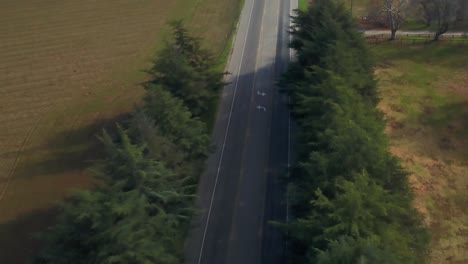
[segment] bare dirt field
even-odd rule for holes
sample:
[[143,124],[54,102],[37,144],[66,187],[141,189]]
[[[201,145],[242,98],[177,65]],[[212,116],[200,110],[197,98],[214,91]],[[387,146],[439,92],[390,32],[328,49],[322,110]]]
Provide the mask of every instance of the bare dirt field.
[[372,47],[378,62],[376,72],[379,82],[382,100],[380,104],[388,122],[386,131],[389,135],[392,146],[391,151],[401,159],[404,166],[411,174],[410,181],[414,189],[416,197],[415,205],[423,214],[432,236],[432,249],[430,263],[437,264],[449,263],[454,264],[468,263],[468,89],[468,46],[422,45],[416,46],[403,46],[387,45]]
[[88,187],[92,184],[87,169],[92,160],[98,157],[99,148],[96,142],[96,133],[103,127],[113,123],[130,110],[144,91],[137,85],[146,78],[143,70],[147,69],[155,52],[167,33],[167,21],[183,18],[196,33],[208,39],[209,47],[221,56],[229,40],[231,31],[240,6],[240,0],[99,0],[70,0],[66,1],[46,0],[0,0],[0,263],[24,263],[38,246],[31,234],[43,229],[53,221],[52,204],[56,201],[64,198],[72,189]]

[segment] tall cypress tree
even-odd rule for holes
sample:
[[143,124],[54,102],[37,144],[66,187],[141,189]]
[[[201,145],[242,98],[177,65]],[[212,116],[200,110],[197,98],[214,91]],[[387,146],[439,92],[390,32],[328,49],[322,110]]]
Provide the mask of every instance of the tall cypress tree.
[[[224,74],[218,70],[217,64],[213,55],[207,50],[201,47],[201,40],[189,34],[181,21],[171,22],[174,38],[172,42],[166,43],[165,47],[160,51],[156,60],[153,66],[150,70],[152,77],[148,84],[155,84],[160,85],[169,90],[175,96],[183,100],[195,116],[200,116],[207,111],[212,100],[216,97],[217,93],[225,84],[222,78]],[[156,86],[146,85],[148,90]]]
[[300,67],[292,67],[291,71],[296,72],[289,78],[289,82],[297,81],[307,76],[304,72],[308,70],[310,66],[317,66],[329,69],[333,69],[335,74],[346,79],[349,87],[358,91],[368,100],[375,105],[378,101],[378,95],[376,89],[376,82],[372,74],[373,68],[373,62],[366,48],[365,41],[355,29],[355,24],[349,16],[348,11],[344,8],[342,4],[338,4],[334,1],[314,0],[314,6],[304,13],[300,11],[294,19],[294,24],[292,32],[294,38],[290,46],[298,51],[298,63]]
[[190,159],[197,159],[206,157],[210,138],[207,133],[205,124],[198,119],[194,118],[188,107],[185,106],[182,101],[163,88],[162,86],[152,85],[149,90],[144,99],[145,104],[142,109],[146,116],[152,119],[154,124],[158,126],[165,137],[169,138],[175,144],[181,147],[185,155]]
[[384,131],[383,115],[376,108],[378,97],[376,85],[372,71],[372,62],[362,38],[357,32],[349,15],[337,1],[316,0],[306,12],[298,12],[293,29],[294,40],[291,45],[297,50],[298,60],[292,64],[282,83],[292,98],[292,110],[299,126],[299,165],[293,170],[289,195],[296,220],[285,226],[291,238],[293,255],[290,263],[423,263],[425,259],[428,237],[420,216],[412,206],[412,194],[407,179],[407,174],[401,167],[397,159],[388,152],[389,146]]
[[177,178],[160,163],[144,157],[145,147],[132,144],[127,134],[120,127],[118,140],[114,141],[107,133],[103,134],[102,139],[107,153],[106,158],[98,168],[99,179],[103,180],[103,184],[93,191],[83,191],[75,195],[70,202],[64,204],[62,214],[56,227],[51,230],[47,236],[48,246],[36,260],[36,263],[160,263],[174,264],[180,263],[181,248],[179,243],[183,240],[183,234],[179,231],[187,222],[192,212],[191,205],[193,188],[186,184],[187,179]]

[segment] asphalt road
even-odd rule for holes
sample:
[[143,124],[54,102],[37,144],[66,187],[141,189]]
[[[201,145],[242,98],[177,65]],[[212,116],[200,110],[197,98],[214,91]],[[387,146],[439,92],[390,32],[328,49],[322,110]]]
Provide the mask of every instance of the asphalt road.
[[[270,224],[270,220],[285,221],[287,216],[287,207],[284,178],[288,174],[289,150],[289,115],[286,95],[280,93],[275,85],[282,72],[286,70],[290,55],[287,45],[289,40],[288,31],[291,0],[246,0],[240,19],[236,37],[228,67],[230,84],[223,91],[216,123],[213,134],[214,153],[208,159],[206,171],[200,180],[197,203],[200,213],[193,221],[192,228],[186,244],[185,264],[253,264],[266,263],[270,264],[283,263],[285,246],[280,232]],[[297,3],[293,0],[293,5],[297,8]]]

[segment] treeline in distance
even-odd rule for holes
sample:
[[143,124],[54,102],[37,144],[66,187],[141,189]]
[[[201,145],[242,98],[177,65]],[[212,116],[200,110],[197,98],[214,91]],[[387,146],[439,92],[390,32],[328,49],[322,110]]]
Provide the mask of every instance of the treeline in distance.
[[95,166],[94,170],[99,183],[94,189],[81,191],[62,204],[58,223],[42,235],[45,246],[32,263],[68,264],[77,263],[87,264],[96,263],[103,264],[118,263],[135,264],[142,263],[180,264],[182,260],[182,249],[189,222],[193,211],[193,201],[199,176],[209,149],[210,138],[205,124],[200,117],[209,110],[207,106],[223,86],[223,73],[217,70],[215,58],[206,50],[201,47],[200,40],[191,36],[180,22],[171,23],[174,39],[161,50],[150,71],[152,79],[143,85],[146,90],[142,106],[137,107],[130,118],[118,126],[117,131],[104,132],[100,137],[105,151],[105,158]]
[[399,162],[389,151],[389,144],[384,131],[385,124],[382,113],[376,108],[379,98],[376,82],[373,75],[373,62],[362,36],[357,30],[348,10],[337,0],[314,0],[307,11],[299,11],[294,19],[292,48],[297,51],[297,61],[292,63],[282,83],[290,94],[293,114],[299,126],[298,145],[298,164],[292,173],[288,194],[291,203],[294,220],[285,226],[291,241],[289,263],[335,264],[340,263],[377,263],[381,264],[424,263],[428,252],[429,237],[421,216],[413,206],[413,195],[407,179],[408,174],[402,169]]

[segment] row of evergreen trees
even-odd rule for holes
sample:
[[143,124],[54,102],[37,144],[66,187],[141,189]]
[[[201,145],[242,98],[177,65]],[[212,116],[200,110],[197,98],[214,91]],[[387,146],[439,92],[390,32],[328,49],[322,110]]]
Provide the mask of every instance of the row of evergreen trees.
[[189,220],[193,212],[193,199],[196,189],[196,184],[205,158],[209,149],[209,137],[206,125],[200,118],[217,92],[223,85],[222,74],[215,69],[216,64],[212,55],[201,47],[200,40],[191,36],[179,21],[172,24],[174,39],[161,50],[150,72],[152,79],[143,85],[147,89],[143,105],[137,108],[130,119],[119,125],[116,133],[108,133],[104,131],[100,138],[105,149],[105,157],[94,170],[99,183],[94,190],[80,191],[62,205],[62,211],[56,225],[44,234],[45,246],[33,262],[54,264],[67,263],[99,264],[122,263],[129,264],[148,263],[177,264],[181,263],[183,243]]
[[389,145],[384,130],[383,114],[375,108],[379,100],[373,72],[373,63],[361,34],[357,30],[347,10],[336,0],[314,0],[308,11],[298,12],[294,22],[292,47],[297,51],[298,60],[292,64],[282,83],[291,95],[292,109],[299,126],[299,163],[293,172],[289,193],[295,220],[286,226],[291,239],[291,263],[419,263],[425,263],[429,238],[421,217],[412,205],[413,197],[407,179],[407,174],[401,167],[398,160],[388,152]]

